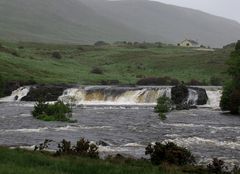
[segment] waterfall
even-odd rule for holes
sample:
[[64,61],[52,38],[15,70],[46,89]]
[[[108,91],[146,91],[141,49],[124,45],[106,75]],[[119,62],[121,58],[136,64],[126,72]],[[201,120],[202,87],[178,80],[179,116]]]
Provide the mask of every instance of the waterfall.
[[188,94],[188,98],[187,103],[191,105],[197,105],[198,95],[197,91],[196,91],[192,89],[188,89],[189,93]]
[[146,104],[150,104],[154,105],[159,97],[165,95],[170,98],[171,98],[171,88],[169,87],[135,87],[137,88],[131,87],[81,87],[77,88],[74,88],[65,90],[62,96],[59,97],[59,100],[61,100],[65,102],[74,102],[77,104],[106,104],[121,105],[121,104],[125,105]]
[[210,107],[214,109],[220,109],[220,103],[222,94],[222,90],[220,89],[217,89],[213,90],[208,90],[206,91],[209,99],[207,105],[204,105]]
[[30,88],[30,86],[23,86],[25,87],[21,87],[14,91],[12,93],[10,96],[2,98],[0,98],[0,102],[10,102],[17,101],[21,101],[22,98],[26,96],[29,92]]
[[[80,105],[155,105],[159,97],[164,95],[171,98],[171,87],[160,86],[144,87],[143,86],[139,87],[128,87],[106,86],[80,86],[78,87],[66,89],[63,93],[58,99],[64,102]],[[205,89],[208,97],[208,102],[204,107],[214,108],[215,109],[219,109],[219,105],[222,93],[222,87],[200,87]],[[29,86],[25,86],[13,91],[11,95],[7,97],[0,99],[0,102],[4,102],[21,101],[22,98],[28,95],[31,87]],[[187,102],[191,105],[196,105],[199,98],[199,94],[195,88],[189,88],[189,90]]]

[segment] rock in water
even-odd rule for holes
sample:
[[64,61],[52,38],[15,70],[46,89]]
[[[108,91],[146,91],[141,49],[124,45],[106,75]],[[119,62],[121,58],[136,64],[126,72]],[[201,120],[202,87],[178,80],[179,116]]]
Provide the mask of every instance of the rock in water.
[[175,105],[176,105],[176,109],[189,109],[188,102],[187,104],[188,96],[189,94],[188,89],[185,85],[181,84],[182,85],[178,85],[172,88],[171,93],[171,98]]
[[36,101],[40,99],[43,99],[45,101],[57,101],[60,95],[61,96],[63,94],[64,90],[65,90],[71,86],[68,85],[39,85],[35,86],[32,86],[27,96],[23,97],[22,100],[23,101]]

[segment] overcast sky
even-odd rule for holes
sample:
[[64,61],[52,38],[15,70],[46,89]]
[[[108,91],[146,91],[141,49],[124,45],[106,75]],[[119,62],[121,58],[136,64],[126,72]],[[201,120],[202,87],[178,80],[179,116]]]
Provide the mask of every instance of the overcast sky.
[[163,3],[178,5],[176,6],[190,7],[188,8],[198,9],[202,11],[210,13],[215,15],[224,17],[238,21],[240,24],[240,0],[154,0],[156,1],[165,2]]

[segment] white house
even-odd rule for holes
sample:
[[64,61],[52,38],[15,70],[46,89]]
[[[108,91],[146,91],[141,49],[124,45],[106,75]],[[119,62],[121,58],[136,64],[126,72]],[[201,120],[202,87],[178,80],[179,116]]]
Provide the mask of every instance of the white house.
[[187,47],[200,47],[200,44],[197,42],[193,40],[189,40],[187,39],[178,44],[178,46]]

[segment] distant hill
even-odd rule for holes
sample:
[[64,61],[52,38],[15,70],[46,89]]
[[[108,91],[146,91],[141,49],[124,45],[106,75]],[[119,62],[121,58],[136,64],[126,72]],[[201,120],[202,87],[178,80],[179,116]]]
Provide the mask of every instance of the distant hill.
[[128,28],[118,23],[105,18],[97,14],[93,10],[77,0],[0,0],[0,38],[2,39],[41,42],[82,43],[91,43],[100,40],[114,41],[121,38],[125,40],[139,40],[142,35],[136,31]]
[[199,11],[181,7],[171,5],[163,4],[163,3],[145,0],[124,0],[118,1],[96,0],[82,0],[91,7],[98,13],[102,15],[124,24],[130,28],[137,30],[151,36],[149,40],[157,41],[162,39],[163,42],[170,42],[177,43],[181,41],[186,38],[196,40],[200,43],[214,47],[221,47],[226,44],[237,40],[240,36],[240,24],[234,21],[220,17],[212,15]]
[[234,21],[218,17],[194,10],[146,0],[126,0],[118,1],[96,0],[0,0],[0,38],[9,40],[22,41],[47,42],[66,43],[92,43],[99,40],[109,41],[111,42],[119,40],[136,41],[158,41],[170,43],[176,43],[186,38],[196,40],[200,43],[214,47],[219,47],[237,40],[240,35],[240,24]]

